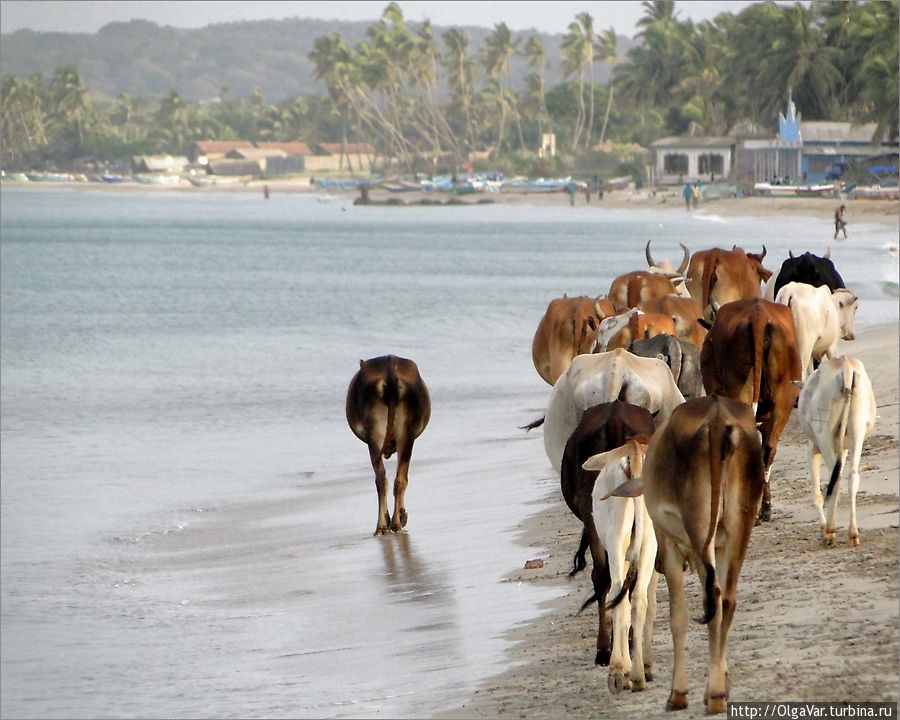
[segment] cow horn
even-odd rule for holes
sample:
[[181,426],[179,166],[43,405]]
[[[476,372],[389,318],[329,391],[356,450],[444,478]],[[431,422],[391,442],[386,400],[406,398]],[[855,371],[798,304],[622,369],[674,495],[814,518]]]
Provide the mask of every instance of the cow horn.
[[762,247],[762,252],[760,256],[760,263],[763,260],[767,252],[766,246],[764,244]]
[[650,246],[651,242],[649,239],[645,247],[645,256],[649,267],[656,267],[656,264],[650,252]]
[[[679,243],[683,250],[684,255],[683,260],[678,270],[678,274],[684,274],[688,268],[690,257],[690,252],[687,247],[683,243]],[[649,248],[649,242],[648,245]]]
[[789,256],[792,260],[795,257],[792,252],[792,250],[789,250]]
[[826,248],[826,251],[823,258],[828,259],[830,258],[830,253],[831,251],[830,246],[829,244]]

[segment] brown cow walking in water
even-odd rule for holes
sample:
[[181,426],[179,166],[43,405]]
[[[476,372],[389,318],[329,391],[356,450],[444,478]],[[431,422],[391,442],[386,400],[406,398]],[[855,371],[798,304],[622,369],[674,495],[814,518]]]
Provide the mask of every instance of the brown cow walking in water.
[[[414,361],[392,355],[386,355],[360,361],[360,368],[349,384],[346,405],[346,416],[353,433],[368,446],[378,494],[378,519],[375,535],[386,534],[389,525],[392,532],[399,532],[406,524],[408,515],[403,501],[408,483],[408,470],[414,442],[429,423],[431,409],[429,392]],[[391,457],[396,451],[398,455],[397,469],[393,487],[394,501],[393,514],[389,516],[387,502],[387,479],[383,460]]]

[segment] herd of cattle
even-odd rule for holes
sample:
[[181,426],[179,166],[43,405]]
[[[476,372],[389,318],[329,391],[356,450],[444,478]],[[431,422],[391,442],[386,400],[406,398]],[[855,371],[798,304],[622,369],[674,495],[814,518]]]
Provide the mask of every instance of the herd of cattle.
[[[865,368],[857,358],[837,355],[838,339],[851,340],[858,298],[847,289],[828,256],[790,254],[775,274],[764,267],[765,246],[760,254],[716,248],[690,253],[686,246],[680,267],[653,259],[648,241],[645,251],[648,268],[614,278],[605,297],[564,297],[551,300],[533,338],[532,355],[536,371],[552,387],[545,416],[526,427],[542,425],[545,453],[558,474],[565,503],[584,526],[571,575],[586,567],[585,553],[591,551],[594,594],[581,608],[596,602],[599,609],[596,664],[609,666],[609,691],[641,690],[652,677],[652,633],[658,572],[666,576],[675,662],[667,709],[686,708],[688,683],[684,653],[687,618],[682,575],[688,566],[697,573],[703,592],[710,653],[705,701],[709,713],[725,712],[728,689],[726,647],[736,604],[737,582],[754,523],[771,519],[770,475],[780,437],[795,406],[809,444],[813,493],[825,544],[834,543],[836,509],[842,474],[849,453],[850,510],[849,545],[859,545],[856,506],[861,448],[875,421],[875,398]],[[368,445],[379,497],[376,534],[400,530],[408,518],[403,502],[412,447],[431,417],[428,390],[413,361],[389,355],[363,361],[347,392],[347,419],[355,435]],[[393,515],[388,515],[384,459],[398,452]],[[823,461],[829,476],[824,504],[818,478]]]

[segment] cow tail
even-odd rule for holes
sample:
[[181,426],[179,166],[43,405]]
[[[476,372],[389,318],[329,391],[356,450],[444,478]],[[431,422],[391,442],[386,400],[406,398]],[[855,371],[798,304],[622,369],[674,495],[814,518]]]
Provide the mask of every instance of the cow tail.
[[587,530],[583,529],[578,549],[575,554],[573,560],[573,569],[569,574],[569,578],[573,577],[579,572],[586,568],[586,552],[589,546],[589,540]]
[[525,430],[526,432],[543,425],[545,420],[545,416],[543,416],[523,426],[519,426],[519,429]]
[[767,322],[763,327],[758,323],[750,323],[751,343],[754,355],[752,368],[753,378],[753,385],[751,403],[758,404],[760,400],[762,378],[763,362],[767,355],[770,344],[771,324]]
[[641,304],[641,292],[642,288],[639,282],[633,280],[628,282],[627,287],[626,303],[628,308],[634,308]]
[[700,553],[706,572],[704,592],[704,615],[699,621],[703,624],[708,624],[716,615],[720,593],[715,564],[715,536],[720,517],[723,487],[723,468],[724,462],[734,450],[731,438],[732,426],[726,424],[721,437],[717,438],[712,430],[708,429],[710,468],[710,506],[709,525],[704,543]]
[[617,595],[607,603],[606,608],[608,610],[615,608],[633,588],[636,583],[637,577],[637,562],[632,562],[627,571],[621,588]]
[[[830,498],[842,471],[847,425],[853,392],[856,384],[857,373],[846,364],[842,376],[842,406],[840,419],[835,438],[836,460],[826,492],[826,498]],[[850,372],[848,377],[848,368]]]
[[399,400],[400,389],[395,366],[392,362],[384,384],[382,390],[381,399],[387,407],[388,414],[384,441],[382,447],[381,453],[384,458],[389,458],[395,450],[395,441],[394,428],[396,407]]
[[702,298],[701,312],[705,313],[705,308],[709,305],[713,282],[712,278],[714,273],[718,258],[717,253],[710,253],[705,262],[702,277],[701,300]]

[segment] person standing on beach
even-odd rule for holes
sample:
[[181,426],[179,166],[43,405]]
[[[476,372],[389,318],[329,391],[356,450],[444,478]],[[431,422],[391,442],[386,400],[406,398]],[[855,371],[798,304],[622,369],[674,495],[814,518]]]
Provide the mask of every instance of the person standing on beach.
[[692,205],[693,209],[697,209],[701,193],[700,190],[699,180],[697,180],[691,190],[692,200]]
[[686,206],[686,210],[691,211],[691,203],[693,195],[692,189],[689,183],[685,183],[682,190],[682,194],[685,201]]
[[834,214],[834,220],[835,228],[834,239],[836,240],[840,231],[842,231],[845,240],[847,237],[846,225],[848,225],[844,219],[845,204],[841,204],[836,210]]

